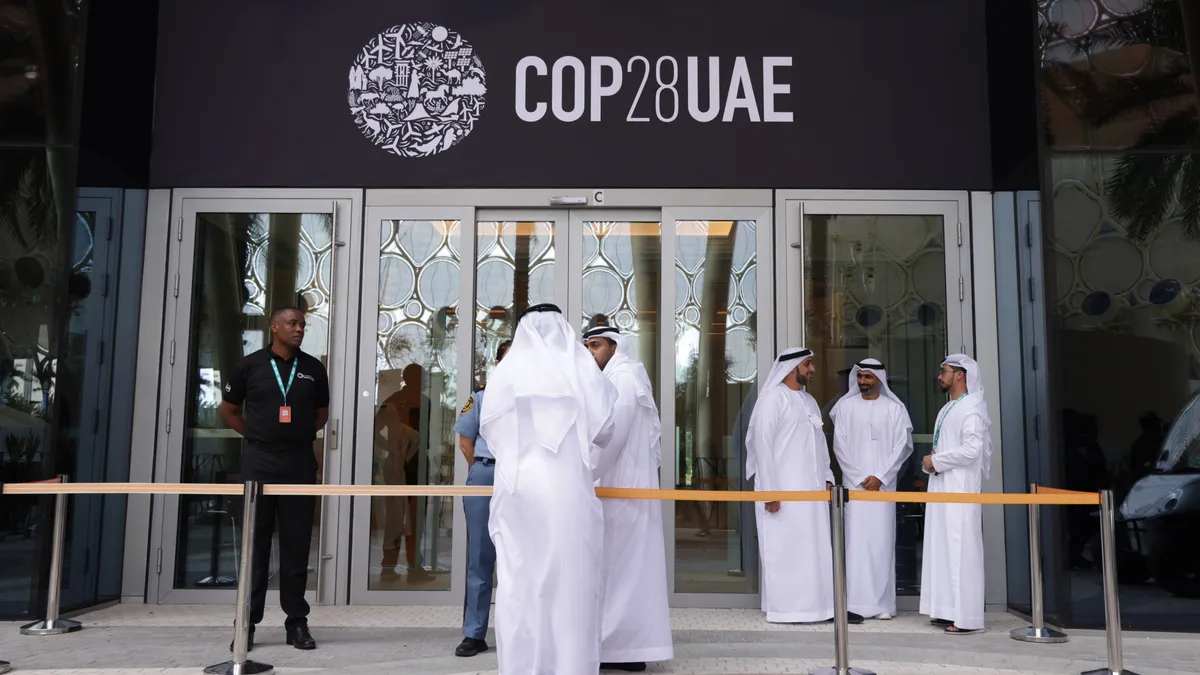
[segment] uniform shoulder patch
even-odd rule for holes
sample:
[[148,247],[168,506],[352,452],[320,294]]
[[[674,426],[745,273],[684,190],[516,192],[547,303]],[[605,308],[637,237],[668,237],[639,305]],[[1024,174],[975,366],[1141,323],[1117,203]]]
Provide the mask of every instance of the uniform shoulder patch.
[[462,409],[460,414],[466,414],[473,408],[474,404],[474,397],[470,396],[464,407]]

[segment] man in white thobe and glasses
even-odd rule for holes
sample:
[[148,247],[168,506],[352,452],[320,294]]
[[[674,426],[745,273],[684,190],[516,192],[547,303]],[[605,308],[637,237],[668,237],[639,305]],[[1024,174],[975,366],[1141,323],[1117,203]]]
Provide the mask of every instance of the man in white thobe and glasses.
[[[970,634],[984,630],[984,555],[981,516],[982,507],[978,504],[930,504],[926,505],[921,584],[920,612],[931,617],[931,623],[952,635]],[[953,354],[942,363],[937,380],[950,399],[939,413],[935,423],[932,453],[922,459],[922,468],[929,476],[928,492],[979,493],[989,472],[992,447],[989,434],[990,421],[977,362],[963,354]]]
[[[751,417],[747,438],[747,478],[754,478],[756,491],[816,491],[830,489],[834,478],[819,404],[804,390],[816,372],[811,349],[795,348],[781,352],[765,381]],[[760,597],[768,623],[805,623],[825,621],[834,617],[832,554],[828,502],[771,502],[766,502],[756,513],[761,563]],[[848,612],[849,623],[862,623],[862,616]]]
[[[604,546],[604,590],[601,668],[637,672],[645,671],[647,661],[665,661],[673,658],[661,502],[655,500],[603,499],[605,533]],[[617,392],[610,452],[604,454],[611,462],[599,476],[597,487],[656,488],[660,486],[661,426],[650,380],[644,366],[631,356],[630,339],[615,327],[599,326],[585,332],[585,345]]]
[[[842,483],[850,490],[877,491],[895,491],[900,468],[913,451],[911,436],[912,424],[906,407],[888,386],[885,366],[876,359],[865,359],[854,365],[849,374],[849,390],[829,413],[834,425],[834,451],[842,472]],[[845,544],[846,550],[848,611],[879,619],[891,619],[896,612],[895,569],[895,540],[896,508],[895,503],[852,501],[846,506]]]
[[594,487],[612,432],[612,414],[617,394],[555,305],[534,305],[521,314],[511,348],[492,374],[480,430],[497,462],[488,528],[497,552],[498,583],[495,616],[499,670],[500,675],[594,675],[599,671],[602,616],[604,515]]

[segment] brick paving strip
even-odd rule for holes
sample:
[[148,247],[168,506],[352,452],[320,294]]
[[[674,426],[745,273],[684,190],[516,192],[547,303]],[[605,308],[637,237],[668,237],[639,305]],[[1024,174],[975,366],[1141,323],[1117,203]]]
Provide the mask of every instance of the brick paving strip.
[[[47,675],[80,675],[198,673],[200,667],[228,659],[232,612],[228,607],[120,605],[75,616],[86,626],[80,633],[41,637],[19,636],[16,623],[0,624],[0,658],[13,662],[14,672]],[[274,664],[279,675],[319,672],[349,675],[404,672],[408,675],[461,675],[497,672],[494,651],[469,660],[450,655],[460,638],[461,607],[355,607],[315,607],[309,621],[321,648],[305,653],[283,645],[282,615],[271,609],[257,632],[253,658]],[[1009,614],[989,614],[986,634],[958,637],[944,636],[916,614],[905,614],[892,621],[872,621],[851,628],[851,662],[885,675],[945,674],[984,675],[1069,675],[1104,666],[1105,644],[1102,632],[1073,630],[1070,642],[1060,645],[1036,645],[1014,642],[1007,632],[1027,622]],[[677,657],[669,663],[653,664],[648,672],[696,675],[724,675],[728,673],[806,673],[811,666],[833,665],[832,625],[768,625],[755,610],[676,609],[672,611]],[[1140,633],[1125,635],[1126,667],[1143,675],[1195,675],[1200,636]]]

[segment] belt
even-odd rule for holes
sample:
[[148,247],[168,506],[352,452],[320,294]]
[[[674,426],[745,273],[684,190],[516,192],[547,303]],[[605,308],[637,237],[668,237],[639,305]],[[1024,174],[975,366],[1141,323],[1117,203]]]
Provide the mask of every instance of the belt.
[[475,461],[482,464],[486,466],[491,466],[495,465],[495,459],[489,458],[480,457],[475,459]]

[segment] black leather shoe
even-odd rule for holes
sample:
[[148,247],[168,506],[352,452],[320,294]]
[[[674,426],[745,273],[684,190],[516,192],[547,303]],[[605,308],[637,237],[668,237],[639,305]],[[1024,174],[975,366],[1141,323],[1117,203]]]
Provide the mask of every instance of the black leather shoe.
[[[251,628],[248,633],[247,644],[247,652],[249,652],[253,649],[254,645],[255,629]],[[232,640],[229,649],[231,653],[234,651],[235,641],[236,640]]]
[[286,636],[286,643],[300,650],[311,650],[316,649],[317,645],[310,632],[306,623],[303,623],[290,626],[285,626]]
[[847,611],[847,623],[852,625],[856,625],[864,623],[864,617],[860,614]]
[[471,638],[464,638],[462,642],[455,649],[455,655],[461,657],[473,657],[488,650],[488,645],[484,640]]
[[628,663],[602,663],[600,667],[603,670],[619,670],[629,672],[642,672],[646,670],[647,664],[644,662],[632,662]]

